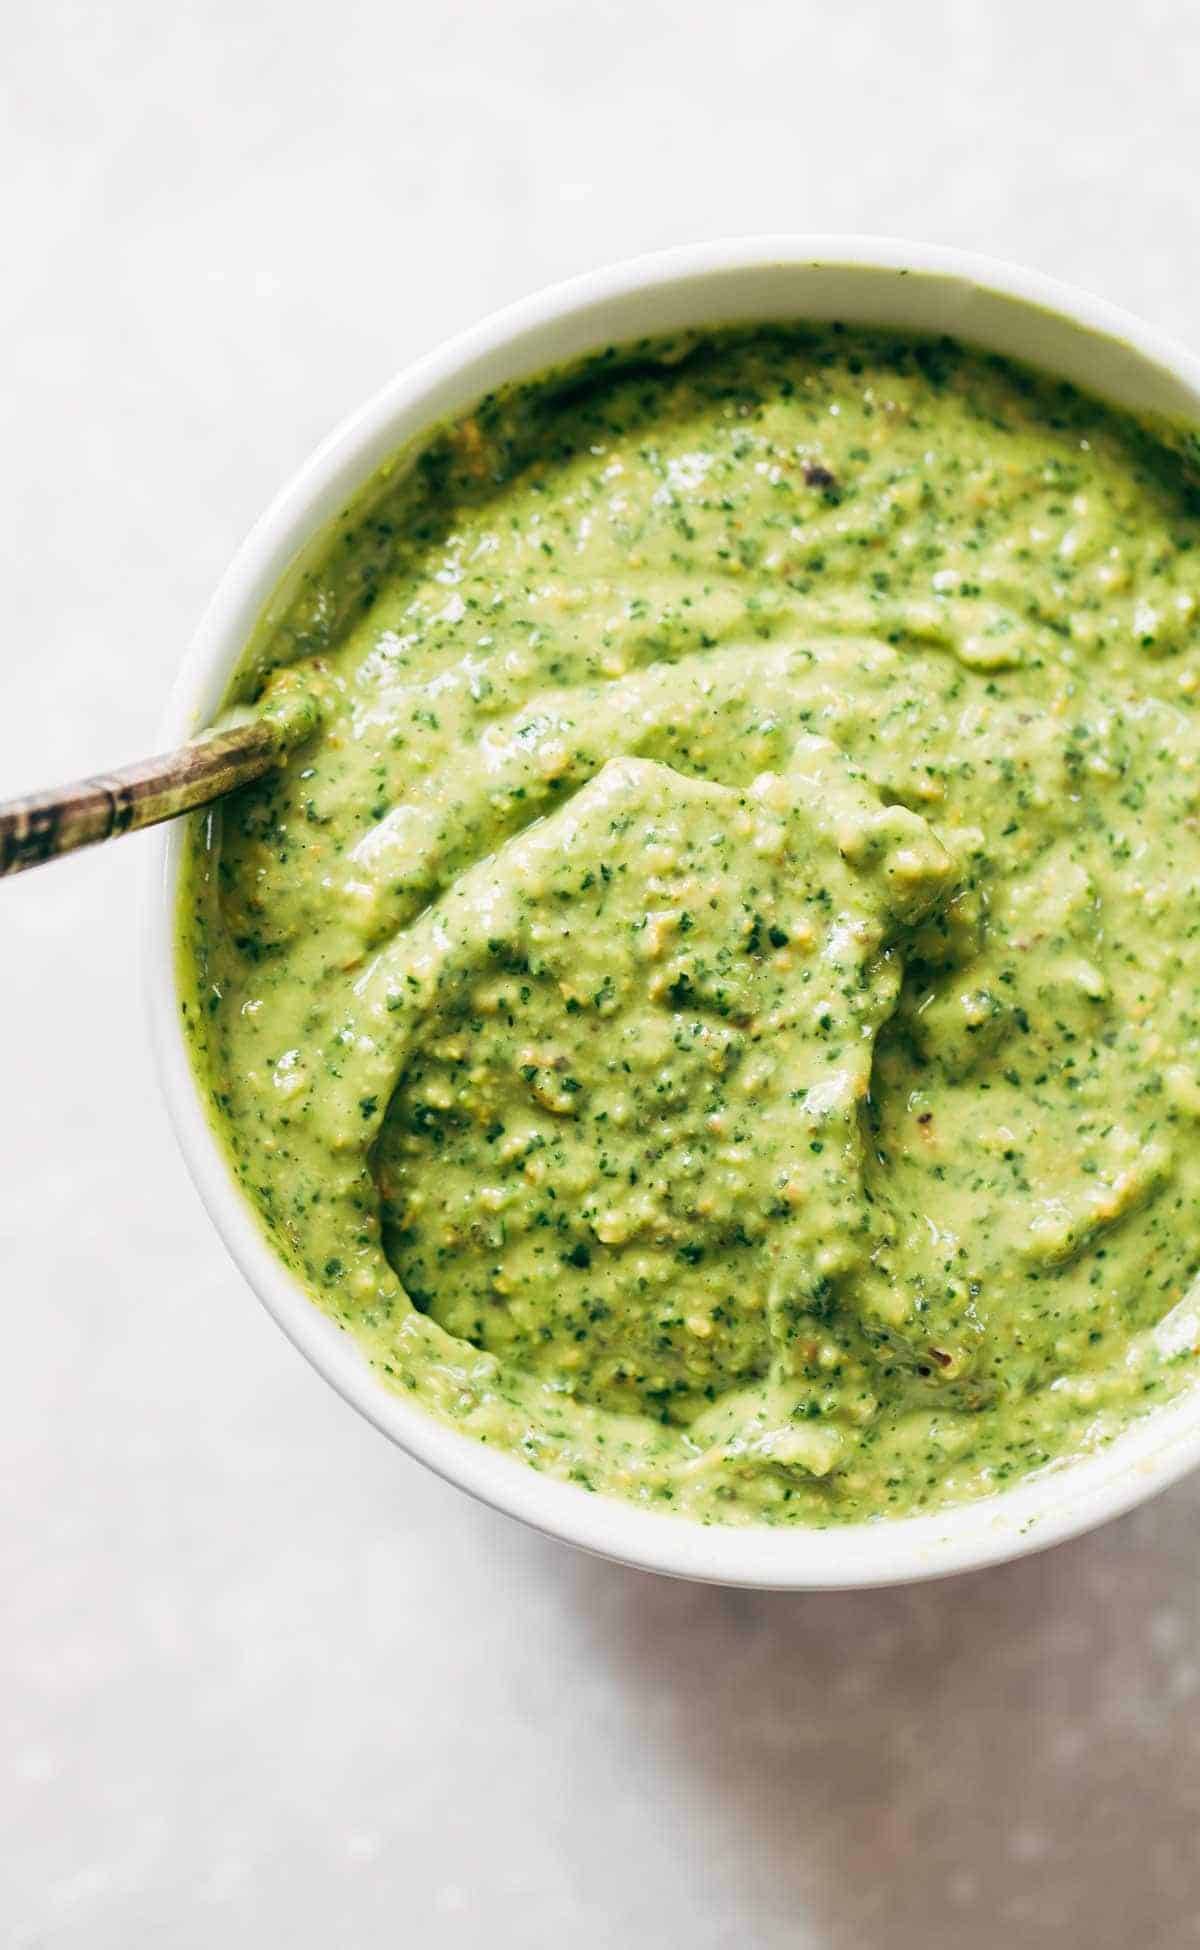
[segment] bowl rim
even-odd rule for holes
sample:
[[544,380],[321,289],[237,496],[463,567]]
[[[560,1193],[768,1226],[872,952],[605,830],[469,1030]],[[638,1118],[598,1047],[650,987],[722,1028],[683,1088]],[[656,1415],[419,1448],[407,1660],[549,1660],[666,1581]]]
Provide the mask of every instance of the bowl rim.
[[[181,1026],[174,957],[174,913],[183,834],[177,822],[152,834],[143,894],[142,948],[149,1026],[159,1082],[184,1159],[212,1221],[246,1280],[289,1339],[343,1398],[409,1454],[483,1502],[565,1542],[646,1570],[737,1586],[798,1590],[880,1586],[943,1577],[1040,1550],[1130,1509],[1200,1463],[1200,1384],[1143,1418],[1103,1448],[973,1502],[926,1514],[826,1528],[705,1525],[565,1483],[450,1427],[385,1387],[347,1332],[334,1324],[277,1257],[235,1180],[203,1101]],[[213,711],[254,626],[303,547],[325,528],[349,494],[394,452],[499,381],[557,363],[554,353],[537,360],[540,341],[609,307],[690,285],[701,287],[783,272],[916,274],[1014,305],[1059,327],[1112,341],[1143,361],[1200,414],[1200,360],[1166,335],[1115,306],[1039,273],[970,252],[891,237],[817,234],[731,238],[646,254],[553,285],[490,315],[402,370],[328,436],[281,489],[234,556],[192,639],[161,722],[164,748],[188,736]]]

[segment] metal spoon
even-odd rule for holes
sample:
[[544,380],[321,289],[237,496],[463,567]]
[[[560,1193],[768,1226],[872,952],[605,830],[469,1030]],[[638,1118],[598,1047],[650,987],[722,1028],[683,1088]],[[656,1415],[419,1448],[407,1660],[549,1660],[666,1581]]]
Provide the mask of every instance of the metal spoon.
[[274,769],[319,727],[324,711],[324,689],[310,664],[303,673],[282,671],[273,676],[253,716],[229,727],[206,734],[171,753],[0,804],[0,877],[15,874],[73,851],[175,817],[205,805]]

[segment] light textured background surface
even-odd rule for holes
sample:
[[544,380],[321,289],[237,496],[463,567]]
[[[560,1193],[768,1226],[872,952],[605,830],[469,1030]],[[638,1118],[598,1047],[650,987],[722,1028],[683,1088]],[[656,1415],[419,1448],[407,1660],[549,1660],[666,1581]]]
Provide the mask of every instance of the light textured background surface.
[[[141,841],[6,886],[0,894],[0,1258],[4,1320],[0,1383],[0,1943],[119,1950],[137,1946],[519,1946],[1010,1950],[1183,1950],[1200,1939],[1200,1481],[1093,1538],[1024,1565],[908,1593],[786,1600],[684,1588],[580,1559],[473,1507],[393,1452],[311,1375],[250,1298],[210,1232],[174,1152],[150,1077],[137,988],[134,920]],[[439,336],[539,283],[634,250],[725,231],[855,228],[922,235],[1017,257],[1092,287],[1200,341],[1200,15],[1188,0],[957,0],[956,4],[791,0],[369,0],[369,4],[14,0],[0,12],[0,479],[4,537],[0,789],[13,790],[147,749],[180,649],[236,542],[274,489],[336,418]]]

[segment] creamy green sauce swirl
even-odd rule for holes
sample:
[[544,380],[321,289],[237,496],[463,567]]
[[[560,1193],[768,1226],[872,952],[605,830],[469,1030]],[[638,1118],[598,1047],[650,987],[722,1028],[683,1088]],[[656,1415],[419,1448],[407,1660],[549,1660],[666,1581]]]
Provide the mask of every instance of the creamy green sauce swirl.
[[372,482],[258,633],[228,702],[311,683],[322,726],[282,769],[194,825],[179,902],[180,971],[187,1032],[232,1166],[280,1254],[392,1385],[467,1432],[586,1486],[707,1521],[819,1524],[910,1512],[987,1493],[1104,1441],[1194,1374],[1200,1230],[1200,488],[1186,449],[1067,386],[955,344],[855,329],[767,329],[623,350],[492,399]]

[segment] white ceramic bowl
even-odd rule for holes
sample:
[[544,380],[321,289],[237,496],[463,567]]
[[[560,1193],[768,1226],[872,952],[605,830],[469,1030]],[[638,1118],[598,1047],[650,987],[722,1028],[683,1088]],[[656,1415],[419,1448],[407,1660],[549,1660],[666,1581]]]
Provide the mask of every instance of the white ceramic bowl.
[[[382,461],[495,387],[613,343],[688,327],[785,318],[847,321],[940,331],[1047,367],[1120,403],[1200,423],[1200,361],[1129,315],[1035,274],[946,249],[889,240],[819,236],[735,240],[665,252],[573,280],[502,311],[405,371],[327,440],[274,502],[242,547],[207,611],[173,694],[163,731],[168,745],[186,737],[213,714],[253,628],[298,556]],[[180,1143],[209,1213],[245,1276],[287,1335],[344,1397],[410,1454],[494,1507],[574,1544],[657,1571],[732,1584],[778,1588],[833,1588],[918,1580],[995,1562],[1068,1538],[1140,1502],[1200,1461],[1200,1390],[1148,1417],[1099,1453],[986,1500],[931,1515],[826,1530],[709,1527],[649,1512],[547,1477],[444,1426],[380,1384],[350,1337],[331,1323],[277,1259],[236,1184],[207,1120],[181,1032],[172,948],[173,915],[182,836],[176,827],[158,836],[147,916],[148,998],[162,1081]]]

